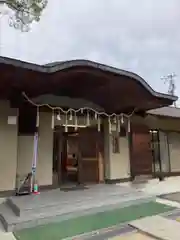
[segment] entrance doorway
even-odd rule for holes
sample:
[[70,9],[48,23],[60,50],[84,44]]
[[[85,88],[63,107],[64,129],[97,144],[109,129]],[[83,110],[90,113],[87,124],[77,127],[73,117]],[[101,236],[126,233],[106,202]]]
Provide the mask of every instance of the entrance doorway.
[[97,129],[89,127],[85,128],[79,128],[78,131],[74,131],[74,128],[68,128],[68,132],[64,132],[64,127],[55,127],[54,136],[54,143],[53,166],[53,185],[58,187],[60,185],[68,184],[95,183],[104,182],[104,171],[103,142],[103,135],[97,131]]
[[79,171],[79,154],[78,139],[79,133],[74,131],[70,128],[68,132],[63,132],[63,128],[57,127],[55,127],[54,136],[54,141],[53,162],[53,184],[55,185],[70,184],[75,184],[79,182],[78,179],[79,179],[78,175]]
[[61,163],[61,180],[62,184],[75,183],[79,183],[79,152],[78,139],[79,133],[70,131],[71,132],[63,133],[62,138],[62,144]]
[[130,160],[131,164],[131,171],[132,177],[143,175],[151,175],[152,177],[152,171],[153,159],[151,147],[151,135],[150,135],[148,127],[145,125],[134,125],[136,124],[132,125],[131,145],[131,156]]

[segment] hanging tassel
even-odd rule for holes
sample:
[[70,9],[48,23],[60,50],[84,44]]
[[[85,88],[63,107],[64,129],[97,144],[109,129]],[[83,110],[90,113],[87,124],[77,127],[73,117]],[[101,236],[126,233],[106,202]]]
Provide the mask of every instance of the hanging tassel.
[[55,123],[54,119],[55,121],[54,114],[54,110],[52,110],[52,119],[51,126],[53,130],[54,128],[54,121]]
[[98,132],[102,131],[101,130],[101,120],[99,115],[98,117]]
[[111,134],[112,130],[111,124],[111,120],[109,116],[108,118],[109,128],[109,134]]
[[121,118],[121,124],[124,124],[124,118],[122,113]]
[[79,130],[78,129],[78,121],[76,113],[75,114],[75,131]]
[[97,119],[98,118],[97,113],[96,111],[95,113],[95,119]]
[[116,126],[116,135],[118,136],[119,131],[119,127],[118,124],[119,126],[118,119],[118,118],[117,115],[115,120]]
[[83,108],[80,109],[81,114],[83,114]]
[[128,133],[132,132],[131,131],[131,125],[130,118],[128,118]]
[[67,118],[67,114],[66,112],[65,119],[65,132],[68,132],[68,128],[67,124],[68,124]]
[[86,125],[89,126],[90,124],[90,119],[89,112],[87,112],[87,114]]
[[118,131],[120,134],[121,130],[121,123],[119,117],[117,121],[118,127]]
[[37,107],[37,111],[36,122],[36,127],[39,127],[39,107]]
[[61,121],[61,119],[60,110],[57,115],[57,120],[60,121]]
[[69,121],[70,120],[71,122],[73,118],[72,114],[72,111],[70,111]]

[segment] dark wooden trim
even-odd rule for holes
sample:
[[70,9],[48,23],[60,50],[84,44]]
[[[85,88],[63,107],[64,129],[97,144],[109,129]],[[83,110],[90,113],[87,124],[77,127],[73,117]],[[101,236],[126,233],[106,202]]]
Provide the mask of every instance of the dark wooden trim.
[[105,183],[107,184],[111,184],[122,183],[132,181],[132,178],[130,177],[126,177],[128,178],[113,179],[105,179]]
[[129,153],[130,168],[130,174],[133,179],[134,177],[132,165],[132,146],[133,148],[132,143],[132,132],[131,130],[128,134],[128,139]]
[[162,163],[161,159],[162,161],[161,156],[160,143],[160,138],[159,131],[158,129],[157,134],[158,148],[158,153],[159,159],[158,160],[161,173],[162,171]]
[[180,130],[169,130],[158,128],[157,130],[162,132],[171,133],[180,133]]
[[170,151],[169,138],[169,133],[166,132],[167,141],[168,151],[168,158],[169,168],[169,172],[171,172],[171,160]]
[[180,171],[176,172],[155,172],[157,173],[153,174],[153,177],[158,177],[156,178],[161,177],[167,177],[180,176]]
[[39,186],[39,191],[43,191],[56,189],[60,187],[56,185],[51,184],[53,185],[45,185]]
[[[158,138],[155,138],[155,134],[150,132],[151,136],[151,145],[152,143],[154,147],[154,144],[158,144],[156,146],[158,147],[152,150],[150,151],[152,151],[153,161],[153,171],[155,174],[156,170],[156,163],[158,163],[160,171],[161,173],[162,171],[162,166],[161,157],[160,142],[160,134],[159,136],[160,131],[157,129],[150,129],[150,131],[156,131],[156,137]],[[158,157],[158,159],[155,158],[156,154],[157,153]],[[157,149],[157,152],[156,151]]]

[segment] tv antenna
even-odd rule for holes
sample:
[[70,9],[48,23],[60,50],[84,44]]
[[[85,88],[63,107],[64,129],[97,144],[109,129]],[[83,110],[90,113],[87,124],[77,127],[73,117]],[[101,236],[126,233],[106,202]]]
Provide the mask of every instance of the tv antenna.
[[[175,82],[175,78],[178,76],[174,73],[170,74],[169,74],[160,78],[163,80],[164,80],[164,84],[166,84],[167,82],[168,86],[168,94],[174,96],[175,94],[176,87]],[[176,107],[176,102],[174,102],[174,106]]]

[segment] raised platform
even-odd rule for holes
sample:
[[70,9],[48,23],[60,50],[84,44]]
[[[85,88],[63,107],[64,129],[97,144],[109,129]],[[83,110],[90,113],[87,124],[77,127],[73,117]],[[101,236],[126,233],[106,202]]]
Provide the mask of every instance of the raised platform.
[[91,186],[87,189],[83,190],[79,190],[67,192],[63,192],[58,189],[45,192],[43,192],[39,195],[35,195],[16,197],[12,197],[6,200],[6,202],[0,205],[0,218],[6,231],[12,231],[44,224],[58,221],[58,222],[84,215],[105,211],[113,209],[120,208],[134,204],[138,204],[142,202],[150,201],[155,199],[155,197],[149,196],[137,190],[134,190],[127,187],[123,187],[112,185],[97,185],[95,186]]

